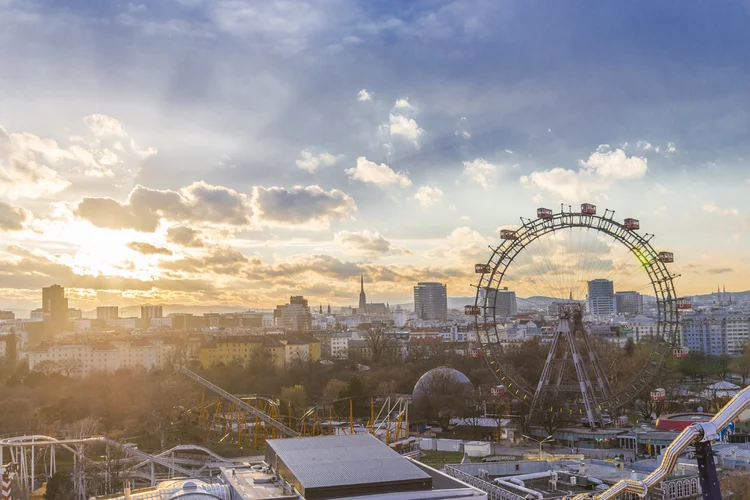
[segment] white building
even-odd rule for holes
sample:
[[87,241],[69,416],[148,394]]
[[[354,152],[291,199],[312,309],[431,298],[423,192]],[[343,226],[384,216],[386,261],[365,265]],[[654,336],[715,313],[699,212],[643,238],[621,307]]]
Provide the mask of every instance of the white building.
[[119,369],[128,368],[139,368],[150,369],[167,365],[175,348],[173,344],[164,343],[161,339],[151,341],[142,339],[128,340],[119,340],[103,343],[46,343],[28,349],[26,353],[30,371],[39,370],[42,362],[52,372],[60,372],[69,376],[85,376],[98,372],[113,372]]
[[615,312],[615,302],[614,285],[612,281],[605,279],[596,279],[588,282],[588,310],[589,314],[602,316],[613,315]]
[[633,333],[634,340],[637,342],[647,337],[656,335],[658,331],[658,323],[655,319],[640,315],[638,315],[630,319],[620,322],[620,324],[627,329],[630,329]]

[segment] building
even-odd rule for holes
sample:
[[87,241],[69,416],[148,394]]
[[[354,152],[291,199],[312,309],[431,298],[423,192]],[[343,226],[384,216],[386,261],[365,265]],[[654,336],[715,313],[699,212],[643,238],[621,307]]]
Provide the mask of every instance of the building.
[[100,320],[108,321],[120,318],[119,317],[119,306],[100,306],[96,308],[96,318]]
[[600,316],[606,316],[615,314],[615,304],[614,285],[612,281],[605,279],[596,279],[588,282],[588,310],[589,314]]
[[494,304],[494,315],[500,317],[509,317],[517,314],[517,306],[516,295],[514,291],[509,291],[507,287],[505,287],[499,290],[490,289],[486,291],[487,297],[487,305],[489,306]]
[[30,312],[30,319],[36,321],[43,321],[44,319],[44,312],[43,308],[36,308]]
[[160,305],[145,305],[141,307],[141,319],[149,321],[148,322],[150,325],[150,320],[156,318],[163,318],[163,307]]
[[129,339],[113,339],[108,342],[63,343],[59,342],[46,342],[27,350],[27,355],[30,371],[38,371],[47,370],[51,372],[59,372],[69,376],[87,376],[97,372],[112,372],[122,369],[148,369],[167,366],[175,349],[175,344],[167,343],[161,340]]
[[367,312],[366,294],[365,294],[363,282],[363,276],[361,276],[361,290],[359,296],[358,314],[366,314]]
[[232,336],[217,338],[199,348],[199,358],[203,367],[207,368],[215,364],[223,364],[238,363],[245,364],[254,362],[264,357],[275,366],[281,368],[298,361],[319,361],[321,357],[321,341],[309,335],[283,336],[272,336],[246,335],[244,336]]
[[15,314],[11,311],[0,310],[0,320],[14,320],[15,318]]
[[277,306],[274,312],[275,326],[286,331],[300,332],[312,329],[312,316],[309,309],[308,302],[303,296],[291,296],[289,304]]
[[418,318],[424,320],[428,320],[447,321],[447,290],[446,285],[435,282],[420,282],[414,288],[414,302],[415,312]]
[[324,359],[346,359],[348,356],[348,346],[352,335],[348,332],[324,332],[314,335],[320,340],[321,350],[321,357]]
[[631,315],[643,314],[643,298],[640,293],[632,291],[624,291],[622,292],[616,292],[615,295],[616,311],[618,314]]
[[44,338],[50,339],[66,330],[68,326],[68,300],[65,296],[65,289],[61,286],[54,284],[53,285],[42,289],[42,304],[44,327]]
[[83,315],[82,314],[82,309],[70,308],[68,310],[68,319],[71,321],[82,319]]
[[737,313],[720,310],[716,310],[706,313],[696,312],[682,316],[681,321],[682,343],[690,351],[700,351],[707,354],[718,355],[724,354],[732,356],[741,354],[750,336],[750,313]]

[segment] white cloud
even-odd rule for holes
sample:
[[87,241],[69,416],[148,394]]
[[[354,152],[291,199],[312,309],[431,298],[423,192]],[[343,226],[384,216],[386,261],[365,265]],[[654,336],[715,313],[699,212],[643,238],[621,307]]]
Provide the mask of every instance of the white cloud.
[[469,178],[469,180],[478,184],[484,188],[488,188],[492,185],[494,176],[499,167],[481,158],[477,158],[470,162],[463,162],[464,168],[463,175]]
[[70,153],[58,147],[57,141],[44,139],[32,134],[9,134],[0,126],[0,196],[4,196],[10,199],[44,197],[61,191],[70,185],[70,182],[60,176],[57,171],[44,164],[58,162],[62,159],[70,157]]
[[416,109],[409,103],[407,98],[401,98],[396,101],[393,109],[394,111],[403,109],[404,110],[412,110]]
[[393,246],[390,241],[377,232],[372,232],[368,230],[364,230],[359,232],[341,231],[334,235],[334,241],[342,246],[344,250],[369,256],[381,255],[393,252],[401,254],[405,254],[412,253],[408,250],[403,248]]
[[295,162],[298,167],[311,173],[321,166],[333,166],[339,159],[343,158],[343,155],[334,155],[327,152],[322,152],[318,154],[315,154],[308,150],[303,150],[301,153],[302,158]]
[[391,136],[399,135],[413,142],[418,148],[419,144],[419,138],[424,132],[414,119],[407,118],[404,116],[391,113],[389,116],[390,123],[387,127]]
[[117,119],[104,114],[92,114],[82,118],[94,135],[99,136],[106,136],[127,137],[126,133]]
[[703,202],[702,209],[704,212],[713,213],[729,216],[739,216],[739,210],[735,208],[721,208],[711,201]]
[[655,149],[653,145],[649,142],[644,140],[639,140],[636,144],[636,148],[637,148],[643,151],[650,151]]
[[668,154],[672,154],[677,152],[676,144],[672,142],[668,142],[666,149],[666,153]]
[[361,102],[370,101],[372,100],[374,93],[370,92],[366,89],[360,89],[357,95],[357,100]]
[[647,159],[634,156],[628,157],[622,149],[617,149],[613,151],[599,150],[593,153],[587,161],[581,160],[580,163],[582,169],[589,170],[596,173],[596,176],[603,180],[629,180],[643,177],[648,169],[647,163]]
[[405,173],[401,172],[395,172],[387,165],[383,163],[379,164],[368,160],[364,157],[358,157],[355,168],[347,169],[346,172],[352,179],[368,183],[372,183],[378,185],[398,185],[402,187],[407,187],[411,185],[411,181]]
[[565,169],[557,167],[549,170],[532,172],[530,175],[519,178],[521,183],[530,187],[556,194],[563,200],[570,201],[590,197],[594,192],[607,190],[613,187],[617,181],[635,180],[643,177],[648,170],[647,159],[635,156],[628,157],[622,149],[610,150],[607,145],[602,145],[586,160],[579,160],[580,166],[579,170]]
[[441,189],[427,186],[421,186],[414,195],[413,198],[419,202],[423,209],[428,209],[441,201],[443,197],[443,193]]

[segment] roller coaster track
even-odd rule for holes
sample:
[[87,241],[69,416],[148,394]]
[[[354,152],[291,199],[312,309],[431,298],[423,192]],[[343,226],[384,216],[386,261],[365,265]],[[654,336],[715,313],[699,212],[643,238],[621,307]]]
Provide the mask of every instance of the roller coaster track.
[[298,437],[299,433],[273,418],[264,412],[256,408],[234,395],[228,392],[184,367],[180,365],[175,365],[175,371],[189,378],[205,387],[218,395],[222,398],[231,402],[238,407],[243,409],[266,424],[271,426],[279,431],[284,435],[288,437]]
[[[657,486],[674,471],[679,457],[691,445],[701,446],[717,439],[720,432],[739,416],[746,408],[750,407],[750,385],[736,394],[709,422],[696,422],[683,430],[665,451],[662,462],[654,471],[641,481],[628,479],[619,481],[609,489],[597,495],[579,494],[565,500],[584,500],[589,499],[606,500],[613,499],[624,493],[630,493],[643,497],[653,488]],[[714,477],[706,483],[701,481],[704,492],[703,498],[717,498],[705,490],[709,487],[718,488],[718,478]],[[709,465],[698,468],[715,472],[715,465],[711,456]]]

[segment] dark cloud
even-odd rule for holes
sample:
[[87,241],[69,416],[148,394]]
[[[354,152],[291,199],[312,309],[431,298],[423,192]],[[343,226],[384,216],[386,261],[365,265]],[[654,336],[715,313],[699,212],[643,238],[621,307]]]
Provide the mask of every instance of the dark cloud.
[[10,204],[0,201],[0,231],[17,231],[23,229],[26,222],[30,217],[30,213],[22,207]]
[[146,255],[171,255],[174,253],[167,248],[163,247],[159,247],[145,242],[130,242],[127,246],[133,250],[139,253]]
[[161,268],[171,271],[182,273],[198,274],[205,273],[235,276],[239,277],[246,274],[251,266],[260,266],[262,262],[259,257],[248,258],[240,252],[230,247],[223,246],[211,249],[208,253],[198,257],[185,257],[181,259],[163,263]]
[[710,274],[723,274],[733,272],[733,268],[723,267],[711,267],[713,268],[708,268],[707,267],[706,272]]
[[166,237],[168,242],[180,245],[186,247],[203,247],[204,243],[200,236],[201,232],[185,226],[175,226],[168,228]]
[[241,226],[250,224],[252,213],[248,198],[244,195],[226,187],[214,186],[201,182],[196,182],[178,191],[151,189],[138,184],[132,191],[124,204],[110,198],[85,198],[73,209],[76,215],[89,221],[99,227],[111,229],[133,229],[145,232],[154,232],[162,219],[181,222],[186,221],[216,223]]
[[291,189],[276,187],[266,188],[257,186],[253,188],[253,203],[263,223],[270,224],[293,225],[302,225],[307,224],[327,226],[331,220],[339,220],[349,216],[358,210],[354,200],[345,193],[337,189],[326,191],[317,185],[305,187],[296,186]]

